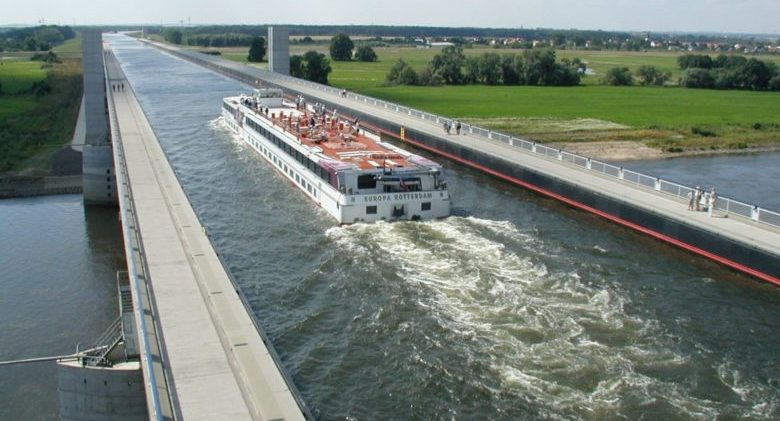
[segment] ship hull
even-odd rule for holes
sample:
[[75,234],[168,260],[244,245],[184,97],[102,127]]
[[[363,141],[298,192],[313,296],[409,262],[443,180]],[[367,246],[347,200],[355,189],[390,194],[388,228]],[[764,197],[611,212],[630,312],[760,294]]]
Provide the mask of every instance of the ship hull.
[[[425,220],[449,217],[451,208],[448,190],[382,193],[376,194],[347,194],[339,191],[287,153],[277,145],[237,119],[247,118],[240,113],[233,113],[223,109],[222,116],[227,126],[246,144],[316,204],[342,224],[365,222],[404,220]],[[279,138],[285,135],[283,131],[262,121],[256,121],[267,131],[272,133]]]

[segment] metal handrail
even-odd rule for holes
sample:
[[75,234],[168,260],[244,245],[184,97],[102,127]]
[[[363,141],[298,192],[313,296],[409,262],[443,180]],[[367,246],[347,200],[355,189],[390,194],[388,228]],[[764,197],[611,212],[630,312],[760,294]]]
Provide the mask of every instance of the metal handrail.
[[[144,317],[145,311],[141,298],[142,294],[139,276],[139,272],[145,272],[144,268],[137,268],[132,253],[132,245],[136,247],[140,254],[143,249],[139,231],[131,232],[131,225],[123,223],[123,233],[128,265],[128,275],[137,298],[133,301],[136,324],[139,330],[139,340],[144,351],[142,355],[142,363],[148,377],[147,394],[151,399],[151,418],[160,421],[164,419],[159,393],[159,389],[153,364],[151,346],[148,339],[149,331]],[[136,215],[133,205],[133,196],[126,164],[121,165],[121,181],[117,180],[118,199],[123,202],[123,196],[128,198],[125,208],[127,215],[121,220],[125,221],[128,217],[133,223],[133,227],[138,226]],[[111,117],[109,121],[111,132],[114,139],[121,139],[112,92],[107,79],[106,84],[106,90],[108,98],[107,104],[110,110]],[[122,163],[126,162],[125,156],[121,140],[113,143],[113,147]],[[104,60],[104,70],[107,74],[107,66]],[[116,170],[114,175],[119,175]],[[132,89],[132,87],[128,85],[128,89]]]
[[[229,267],[217,249],[210,235],[207,233],[206,237],[214,250],[228,277],[233,287],[236,291],[242,303],[256,330],[261,337],[272,359],[279,370],[285,383],[292,394],[295,401],[306,419],[314,419],[312,412],[304,400],[301,394],[283,363],[282,360],[254,312],[247,297],[236,280],[228,269]],[[223,74],[227,72],[237,79],[251,85],[254,85],[255,80],[251,75],[235,72],[225,68],[216,66],[200,57],[196,58],[185,54],[185,56],[214,70]],[[183,190],[184,195],[190,206],[194,209],[189,193],[185,190]],[[196,212],[195,216],[201,225],[205,227]],[[167,151],[162,150],[165,157],[170,161]],[[299,81],[294,78],[288,77],[290,80]],[[266,72],[260,69],[253,69],[262,72]],[[323,86],[323,88],[332,89],[332,88]],[[177,51],[169,50],[175,53]]]
[[[632,186],[649,187],[650,180],[653,180],[653,189],[658,192],[684,199],[692,188],[650,175],[628,170],[584,156],[565,151],[469,124],[462,124],[463,132],[494,140],[498,140],[523,150],[548,159],[562,161],[563,153],[567,154],[574,161],[587,163],[586,165],[574,164],[586,170],[599,173]],[[746,217],[760,223],[780,228],[780,217],[774,217],[779,213],[754,205],[747,205],[736,200],[724,197],[719,197],[716,206],[718,210],[738,216]],[[345,98],[360,102],[369,103],[368,100],[374,100],[372,105],[401,114],[416,116],[422,120],[430,120],[440,123],[444,121],[452,121],[452,119],[434,114],[422,112],[387,101],[379,101],[358,94],[348,93]],[[328,86],[251,67],[252,71],[268,80],[282,80],[336,94],[341,91]],[[215,68],[227,66],[237,68],[240,64],[231,62],[223,63],[224,59],[218,59],[214,57],[198,58],[179,51],[183,55],[199,62],[206,63],[208,67]],[[751,210],[750,215],[740,212],[732,212],[732,204],[736,206],[741,205],[749,206]],[[676,192],[661,188],[669,184],[681,186]],[[630,171],[630,179],[624,179],[625,171]],[[645,180],[645,182],[632,182],[632,178],[638,180]],[[246,80],[239,75],[239,79]],[[760,215],[767,215],[763,219]]]
[[[588,171],[593,171],[634,186],[649,188],[656,191],[684,199],[692,188],[678,183],[603,162],[585,156],[529,141],[525,139],[519,138],[473,125],[462,123],[462,130],[466,133],[474,134],[485,138],[502,142],[514,147],[533,152],[544,157],[573,164]],[[780,227],[780,213],[725,197],[719,197],[715,206],[718,210],[731,214],[748,218],[763,224]],[[369,104],[399,113],[439,123],[446,121],[452,123],[452,119],[390,102],[371,98],[356,94],[348,94],[346,98]],[[333,88],[311,82],[303,82],[299,79],[285,76],[285,80],[314,87],[330,92],[336,92]],[[675,193],[659,188],[663,183],[677,185],[682,187]],[[733,210],[733,206],[752,209],[749,214]]]

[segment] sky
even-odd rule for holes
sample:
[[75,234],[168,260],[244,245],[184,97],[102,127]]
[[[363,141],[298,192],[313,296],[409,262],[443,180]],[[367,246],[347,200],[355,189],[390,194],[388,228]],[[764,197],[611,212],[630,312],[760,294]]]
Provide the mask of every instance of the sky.
[[780,0],[480,0],[221,0],[38,0],[18,2],[1,8],[0,25],[40,23],[70,25],[109,24],[202,24],[290,24],[432,26],[577,29],[607,30],[754,33],[780,34]]

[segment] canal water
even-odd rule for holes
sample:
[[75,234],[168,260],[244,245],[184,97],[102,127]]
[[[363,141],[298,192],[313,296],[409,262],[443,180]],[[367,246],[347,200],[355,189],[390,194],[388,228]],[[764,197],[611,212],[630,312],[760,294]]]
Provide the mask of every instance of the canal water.
[[780,416],[780,366],[776,355],[780,345],[780,291],[678,250],[443,160],[454,201],[454,216],[434,222],[338,226],[249,149],[233,138],[218,120],[222,97],[246,91],[246,86],[125,38],[111,37],[111,42],[166,152],[200,216],[307,401],[324,419],[575,418],[647,418],[654,419],[740,417],[771,419]]
[[[323,419],[707,419],[724,418],[775,419],[780,417],[780,334],[780,291],[691,255],[442,159],[454,201],[454,215],[441,221],[339,226],[233,136],[219,123],[220,98],[245,91],[248,87],[118,35],[107,36],[194,206],[308,404]],[[20,265],[19,273],[47,266],[51,277],[59,249]],[[2,291],[0,326],[6,331],[6,309],[27,305]],[[56,240],[41,221],[33,228],[43,248],[54,247]],[[20,232],[2,231],[3,246],[13,250]],[[50,318],[60,318],[58,311],[45,313]],[[1,213],[4,231],[9,216]],[[81,245],[72,239],[68,251]],[[43,209],[37,219],[49,218]]]
[[708,191],[710,187],[715,187],[720,196],[732,198],[778,212],[780,207],[780,152],[771,152],[767,153],[751,153],[717,156],[704,156],[642,161],[619,162],[616,164],[634,170],[691,186],[700,186]]
[[[92,344],[117,316],[116,271],[123,266],[122,240],[116,209],[98,208],[85,210],[81,194],[44,197],[0,200],[0,324],[0,361],[75,353],[77,344]],[[0,367],[0,420],[22,420],[57,419],[59,411],[56,368],[53,362]]]

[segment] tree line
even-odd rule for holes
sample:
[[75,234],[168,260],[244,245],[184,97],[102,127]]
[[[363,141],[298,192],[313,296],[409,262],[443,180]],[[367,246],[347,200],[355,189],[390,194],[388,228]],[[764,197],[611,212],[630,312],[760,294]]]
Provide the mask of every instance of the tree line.
[[[780,91],[780,71],[777,64],[739,55],[728,55],[722,54],[713,59],[710,55],[686,54],[678,57],[677,62],[683,73],[679,80],[679,86],[690,88],[717,89],[731,89],[765,91]],[[616,86],[625,86],[634,85],[637,78],[642,86],[652,85],[663,86],[671,79],[671,72],[662,72],[652,65],[642,65],[633,73],[626,67],[618,67],[610,69],[601,80],[605,84]]]
[[238,33],[231,33],[195,34],[175,28],[168,28],[161,33],[166,41],[174,44],[207,47],[242,47],[251,45],[256,36],[249,35]]
[[68,26],[48,25],[41,25],[43,26],[15,29],[0,33],[0,51],[46,51],[76,36],[75,31]]
[[520,54],[509,54],[485,53],[479,56],[465,57],[461,46],[447,46],[433,58],[426,68],[419,73],[400,58],[386,76],[387,83],[393,85],[425,85],[430,86],[444,84],[454,85],[469,84],[504,85],[563,86],[578,85],[586,67],[579,59],[557,61],[554,49],[541,49],[527,50]]
[[727,55],[721,54],[714,59],[708,55],[685,54],[677,58],[679,67],[685,71],[680,79],[680,85],[691,88],[732,89],[752,90],[761,91],[767,90],[780,91],[780,72],[776,64],[754,58],[749,59],[740,55]]
[[[518,28],[496,28],[450,27],[404,26],[364,25],[286,25],[291,35],[296,36],[327,36],[339,33],[377,37],[398,37],[403,38],[428,37],[465,38],[469,37],[478,38],[501,38],[556,39],[559,43],[563,40],[568,40],[576,44],[580,39],[582,44],[587,40],[606,42],[611,39],[632,39],[631,33],[615,31],[585,30],[532,29]],[[253,36],[262,36],[267,34],[268,25],[209,25],[190,28],[185,28],[186,34],[208,34],[231,33]]]

